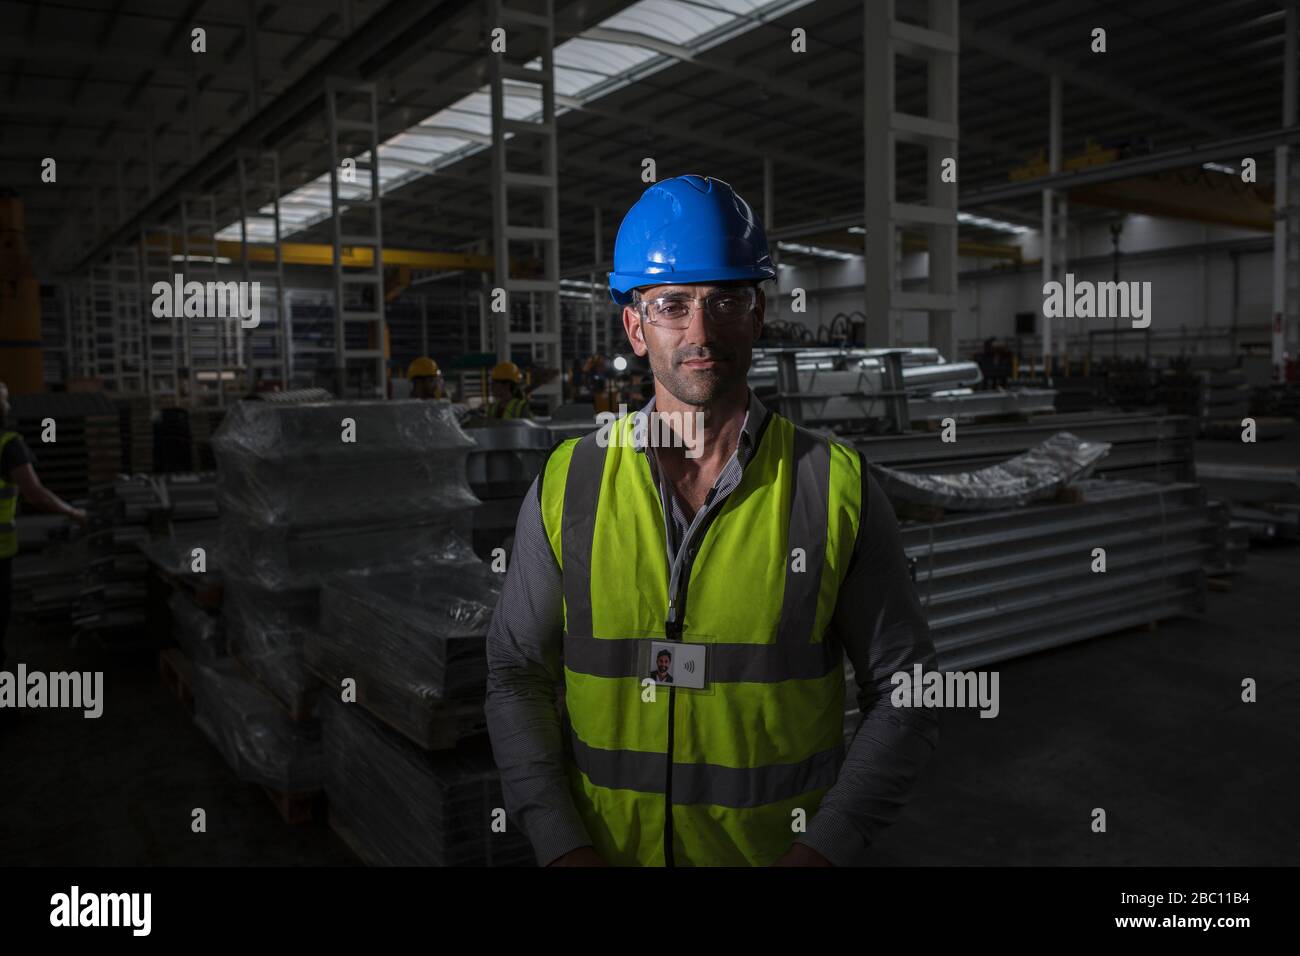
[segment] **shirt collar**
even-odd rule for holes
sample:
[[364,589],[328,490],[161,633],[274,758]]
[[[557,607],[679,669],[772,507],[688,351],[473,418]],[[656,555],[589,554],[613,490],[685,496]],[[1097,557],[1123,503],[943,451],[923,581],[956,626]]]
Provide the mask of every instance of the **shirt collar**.
[[[752,389],[748,387],[748,403],[745,417],[742,426],[737,454],[741,464],[745,465],[755,452],[760,434],[769,412]],[[642,436],[633,430],[633,446],[639,451],[644,452],[647,448]],[[654,409],[656,396],[652,395],[649,401],[640,409],[641,413],[648,416]]]

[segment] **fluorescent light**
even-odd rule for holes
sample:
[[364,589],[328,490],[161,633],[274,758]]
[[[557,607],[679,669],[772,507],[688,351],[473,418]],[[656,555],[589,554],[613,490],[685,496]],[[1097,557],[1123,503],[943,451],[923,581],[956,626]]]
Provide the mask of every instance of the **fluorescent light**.
[[1031,227],[1024,226],[1004,221],[962,212],[957,212],[957,219],[958,223],[996,231],[1014,234],[1024,234],[1034,231]]
[[778,249],[790,252],[843,261],[856,259],[862,257],[857,254],[828,249],[821,247],[789,242],[777,242]]
[[176,262],[183,262],[187,261],[191,262],[212,263],[223,265],[231,264],[233,260],[227,257],[218,256],[214,257],[206,255],[191,255],[187,257],[183,255],[177,254],[171,257],[171,261]]

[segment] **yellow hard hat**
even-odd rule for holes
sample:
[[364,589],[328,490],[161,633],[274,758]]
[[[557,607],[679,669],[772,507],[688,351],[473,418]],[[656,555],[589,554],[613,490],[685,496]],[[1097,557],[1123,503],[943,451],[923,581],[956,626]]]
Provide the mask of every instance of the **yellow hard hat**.
[[436,376],[441,373],[436,362],[431,358],[422,356],[413,360],[407,370],[407,378],[411,379],[419,377],[429,377]]
[[505,361],[497,364],[493,367],[490,378],[494,381],[502,381],[514,383],[520,383],[523,378],[522,372],[516,364],[511,361]]

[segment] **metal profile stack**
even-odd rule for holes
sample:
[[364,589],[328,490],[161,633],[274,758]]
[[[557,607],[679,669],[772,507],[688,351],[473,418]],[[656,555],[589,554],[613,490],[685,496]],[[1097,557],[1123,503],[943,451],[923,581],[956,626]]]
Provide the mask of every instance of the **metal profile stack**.
[[306,669],[302,645],[318,624],[318,590],[333,574],[407,569],[422,562],[463,558],[468,552],[468,515],[476,502],[464,479],[465,457],[471,444],[460,430],[448,402],[319,402],[241,401],[231,406],[213,442],[218,464],[218,495],[222,514],[220,540],[225,591],[223,608],[230,651],[260,685],[261,691],[297,720],[311,718],[319,681]]
[[241,780],[263,786],[282,794],[304,794],[319,791],[322,780],[322,754],[319,722],[315,721],[294,721],[263,693],[232,660],[219,658],[204,662],[196,662],[193,671],[193,690],[195,705],[195,722],[216,747]]
[[1000,463],[1035,446],[1063,430],[1087,441],[1111,444],[1110,453],[1097,464],[1096,474],[1111,478],[1165,481],[1195,481],[1194,444],[1198,427],[1193,418],[1161,415],[1068,413],[1051,415],[1012,425],[959,425],[954,442],[942,442],[940,432],[850,438],[870,462],[899,470],[938,473],[967,470]]
[[96,491],[88,509],[94,516],[97,532],[89,537],[92,554],[73,617],[80,639],[91,639],[105,647],[126,650],[157,646],[157,641],[146,633],[149,561],[140,548],[149,542],[152,516],[159,503],[155,487],[146,476],[122,478]]
[[[85,499],[95,487],[114,481],[119,472],[122,458],[120,426],[118,410],[102,392],[48,393],[11,397],[11,415],[14,425],[36,457],[36,469],[44,485],[66,499]],[[46,419],[53,421],[53,442],[43,441]]]
[[[913,563],[917,593],[926,612],[942,670],[967,669],[1204,608],[1204,566],[1222,563],[1225,544],[1221,516],[1207,505],[1204,490],[1196,484],[1087,479],[1074,485],[1081,500],[900,525],[904,550]],[[1095,548],[1105,548],[1106,572],[1092,571]]]
[[344,676],[355,679],[358,704],[427,751],[448,749],[485,732],[484,701],[486,678],[485,636],[500,591],[499,576],[468,553],[462,560],[397,574],[337,577],[326,583],[320,594],[321,626],[308,634],[305,650],[308,665],[327,685],[337,687]]
[[505,821],[498,772],[488,751],[428,754],[382,724],[356,704],[344,704],[334,695],[325,695],[320,706],[323,729],[325,780],[332,826],[365,862],[372,865],[455,866],[526,866],[535,863],[529,843],[520,830],[508,824],[503,832],[493,826],[495,820]]
[[119,414],[121,449],[121,470],[126,473],[147,473],[153,471],[153,432],[149,397],[144,395],[118,397],[115,401]]

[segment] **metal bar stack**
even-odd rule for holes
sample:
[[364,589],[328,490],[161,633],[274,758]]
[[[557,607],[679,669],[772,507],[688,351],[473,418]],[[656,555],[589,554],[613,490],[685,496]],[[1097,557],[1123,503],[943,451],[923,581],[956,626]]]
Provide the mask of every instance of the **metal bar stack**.
[[[931,522],[902,523],[901,532],[905,553],[914,563],[916,589],[928,619],[942,670],[967,669],[1181,614],[1203,610],[1205,589],[1203,567],[1223,560],[1222,516],[1208,507],[1203,488],[1194,484],[1087,479],[1074,485],[1082,499],[974,515],[958,515]],[[1104,549],[1104,571],[1098,570],[1101,557],[1096,549]]]
[[957,441],[945,442],[937,432],[851,438],[870,462],[901,470],[940,473],[967,470],[1005,461],[1043,442],[1057,432],[1066,431],[1086,441],[1110,443],[1110,453],[1097,464],[1097,474],[1105,477],[1162,481],[1195,481],[1194,445],[1198,423],[1190,417],[1140,414],[1069,413],[1052,415],[1013,425],[958,425]]
[[365,862],[372,865],[456,866],[526,866],[535,863],[531,849],[522,832],[505,822],[499,776],[489,751],[427,753],[356,705],[341,703],[334,694],[324,696],[321,705],[325,759],[325,774],[331,825]]
[[408,572],[417,565],[473,562],[468,543],[470,510],[477,503],[465,481],[465,458],[471,443],[459,429],[449,402],[330,402],[308,391],[296,400],[234,402],[213,441],[218,467],[218,496],[221,508],[220,555],[224,590],[222,609],[230,652],[242,670],[243,680],[291,721],[314,724],[320,681],[307,667],[303,646],[319,627],[320,589],[336,575]]

